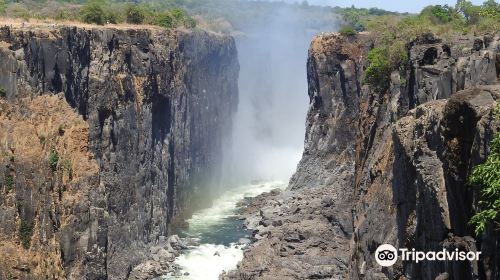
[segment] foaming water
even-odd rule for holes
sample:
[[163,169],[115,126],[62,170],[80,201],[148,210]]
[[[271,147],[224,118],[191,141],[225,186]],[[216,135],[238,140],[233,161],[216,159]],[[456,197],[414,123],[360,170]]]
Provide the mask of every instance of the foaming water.
[[194,238],[199,241],[200,245],[185,251],[180,256],[176,258],[175,263],[182,268],[178,276],[168,275],[162,278],[167,279],[202,280],[218,279],[219,275],[224,271],[235,269],[238,263],[243,257],[243,250],[245,246],[237,243],[240,238],[249,236],[249,232],[243,227],[243,222],[237,218],[237,204],[246,198],[250,197],[254,197],[262,193],[278,188],[284,189],[285,183],[278,181],[264,182],[241,186],[226,192],[213,202],[213,206],[196,212],[188,221],[190,229],[180,234]]
[[190,274],[171,278],[174,279],[198,280],[205,279],[209,280],[212,279],[218,279],[219,275],[224,271],[235,269],[238,263],[243,257],[243,249],[241,245],[230,244],[230,246],[210,244],[203,244],[194,249],[190,250],[184,254],[180,255],[176,260],[176,263],[183,268],[181,273],[188,273]]

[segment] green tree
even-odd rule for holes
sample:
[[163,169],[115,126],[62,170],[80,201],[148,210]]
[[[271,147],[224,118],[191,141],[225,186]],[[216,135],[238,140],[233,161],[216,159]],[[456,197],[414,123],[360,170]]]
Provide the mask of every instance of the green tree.
[[473,5],[472,2],[465,0],[457,0],[456,9],[456,10],[464,16],[468,24],[473,24],[477,23],[480,19],[480,17],[481,7]]
[[172,8],[169,12],[173,20],[174,27],[175,26],[180,26],[182,25],[188,28],[194,28],[196,25],[196,21],[191,17],[187,14],[186,10],[185,10],[181,8],[177,7],[176,8]]
[[500,9],[500,4],[498,3],[494,0],[488,0],[483,3],[482,7],[486,9],[496,9],[496,10]]
[[[481,198],[479,202],[479,211],[472,218],[470,222],[474,227],[476,235],[479,235],[486,229],[487,225],[493,223],[498,231],[500,224],[500,140],[500,133],[497,133],[490,145],[490,153],[484,163],[476,166],[473,170],[469,180],[470,184],[482,187],[481,194]],[[494,113],[495,119],[500,120],[500,105],[498,105]]]
[[500,4],[496,3],[497,2],[493,0],[489,0],[485,2],[484,2],[481,8],[480,15],[481,17],[496,18],[500,20]]
[[451,21],[452,20],[451,9],[446,5],[443,6],[439,5],[435,5],[433,6],[428,6],[423,9],[421,13],[422,16],[426,16],[430,18],[434,21],[432,22],[443,23],[447,23]]
[[102,2],[98,1],[90,1],[82,7],[80,11],[81,20],[86,23],[102,25],[106,22],[106,15],[104,11]]
[[173,20],[169,13],[162,13],[160,14],[158,14],[155,19],[155,24],[166,28],[170,28],[174,27]]
[[384,90],[389,85],[390,79],[390,71],[391,73],[390,64],[387,54],[383,48],[376,47],[369,51],[367,58],[369,65],[365,71],[364,76],[364,82],[372,86],[378,90]]
[[126,19],[127,23],[136,24],[143,24],[146,17],[146,12],[145,8],[139,5],[129,5],[126,10]]
[[196,23],[195,19],[189,16],[185,19],[184,24],[184,26],[188,28],[194,28],[196,27]]
[[351,26],[343,26],[339,31],[340,34],[344,36],[352,36],[357,34],[357,32],[355,28]]
[[172,8],[170,11],[170,13],[172,17],[176,22],[180,22],[183,21],[186,16],[187,15],[185,10],[181,8],[175,7],[177,8]]

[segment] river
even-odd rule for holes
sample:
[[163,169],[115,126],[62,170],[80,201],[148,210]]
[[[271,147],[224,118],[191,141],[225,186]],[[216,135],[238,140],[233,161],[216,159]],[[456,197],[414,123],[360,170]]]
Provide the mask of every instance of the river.
[[162,279],[205,280],[218,279],[219,275],[224,271],[228,271],[236,268],[238,262],[242,260],[245,246],[238,244],[239,239],[249,237],[250,233],[243,227],[243,221],[238,218],[238,203],[249,197],[254,197],[262,193],[278,188],[282,189],[286,186],[283,182],[277,181],[240,186],[226,192],[221,196],[215,200],[212,207],[198,211],[188,220],[189,226],[188,230],[179,234],[196,239],[200,245],[185,251],[175,259],[175,264],[181,267],[180,276],[167,275]]

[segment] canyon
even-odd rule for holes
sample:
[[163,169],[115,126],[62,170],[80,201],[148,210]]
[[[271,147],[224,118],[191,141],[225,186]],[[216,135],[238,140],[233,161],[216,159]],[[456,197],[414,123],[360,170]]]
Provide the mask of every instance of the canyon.
[[[171,272],[174,252],[189,246],[172,233],[194,209],[208,205],[220,186],[224,149],[230,141],[233,118],[238,106],[238,80],[239,66],[235,41],[232,37],[196,30],[167,30],[153,27],[127,28],[76,26],[35,27],[5,26],[0,29],[0,85],[4,94],[0,99],[0,255],[0,279],[149,279]],[[467,178],[474,166],[483,162],[489,152],[488,144],[500,130],[500,122],[492,114],[500,99],[500,35],[496,34],[482,36],[464,35],[444,39],[431,34],[424,34],[407,46],[409,66],[391,73],[389,86],[383,90],[373,88],[362,81],[367,65],[367,54],[375,43],[367,32],[347,37],[336,33],[320,33],[310,44],[307,65],[309,105],[302,158],[286,190],[274,190],[245,201],[242,215],[248,228],[252,230],[252,240],[236,270],[222,273],[220,279],[500,279],[500,235],[490,226],[481,236],[475,236],[469,221],[478,208],[480,190],[468,185]],[[483,258],[478,262],[397,262],[393,267],[381,267],[374,260],[375,249],[383,243],[426,251],[444,249],[481,250]]]
[[[0,179],[2,183],[0,201],[0,279],[123,279],[135,274],[135,268],[150,257],[150,247],[165,241],[176,221],[182,219],[183,210],[191,208],[215,186],[221,170],[222,147],[228,139],[238,100],[237,80],[239,68],[234,38],[198,31],[130,27],[54,26],[42,25],[26,27],[17,25],[0,27],[0,84],[5,96],[0,99],[0,148],[1,158]],[[168,270],[168,261],[162,269]]]

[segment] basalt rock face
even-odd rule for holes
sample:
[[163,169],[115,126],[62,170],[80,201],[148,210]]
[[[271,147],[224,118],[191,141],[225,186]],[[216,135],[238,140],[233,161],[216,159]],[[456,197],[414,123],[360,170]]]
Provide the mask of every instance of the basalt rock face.
[[[473,166],[483,162],[488,152],[488,144],[499,127],[492,117],[492,111],[498,101],[499,36],[486,36],[482,38],[457,38],[448,43],[429,34],[412,43],[408,49],[410,63],[405,72],[392,72],[390,86],[385,91],[377,91],[362,83],[366,55],[372,44],[369,35],[363,34],[348,38],[333,34],[321,34],[314,39],[309,50],[308,71],[310,106],[306,123],[305,151],[287,191],[260,202],[262,210],[247,218],[247,222],[254,230],[257,241],[246,254],[237,272],[223,276],[230,279],[271,279],[275,274],[280,279],[391,279],[471,279],[498,279],[499,236],[491,229],[483,236],[475,238],[468,223],[477,206],[478,191],[466,186],[466,180]],[[417,264],[400,261],[390,268],[383,268],[375,262],[374,254],[377,247],[385,243],[422,250],[455,249],[481,249],[487,256],[479,263],[430,262]]]
[[[48,279],[51,271],[58,271],[59,278],[80,279],[126,279],[135,266],[148,257],[148,246],[170,233],[172,220],[190,205],[191,193],[216,183],[220,168],[222,148],[231,126],[231,118],[236,108],[238,64],[233,38],[200,32],[156,29],[129,29],[66,27],[51,27],[16,28],[6,27],[0,28],[0,84],[7,96],[2,98],[1,125],[0,135],[2,163],[0,177],[4,183],[0,200],[0,239],[8,245],[1,247],[2,253],[18,252],[1,264],[0,278],[17,277],[21,279]],[[47,268],[45,263],[52,263],[58,270]],[[22,241],[27,241],[26,249],[21,248]]]
[[493,117],[492,112],[500,97],[500,85],[470,89],[458,92],[448,100],[431,101],[410,111],[408,115],[397,122],[394,129],[395,156],[393,189],[394,193],[394,202],[397,206],[397,225],[399,246],[424,251],[438,251],[444,249],[477,250],[482,251],[482,263],[456,262],[435,262],[407,263],[403,264],[403,273],[419,279],[433,279],[441,273],[447,273],[451,279],[498,279],[499,235],[491,229],[476,240],[472,237],[473,230],[468,223],[475,210],[479,196],[478,190],[467,185],[467,177],[473,166],[483,163],[488,153],[488,145],[496,132],[500,131],[500,122]]

